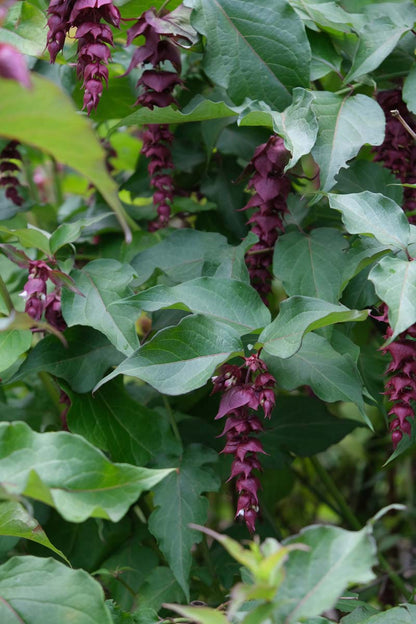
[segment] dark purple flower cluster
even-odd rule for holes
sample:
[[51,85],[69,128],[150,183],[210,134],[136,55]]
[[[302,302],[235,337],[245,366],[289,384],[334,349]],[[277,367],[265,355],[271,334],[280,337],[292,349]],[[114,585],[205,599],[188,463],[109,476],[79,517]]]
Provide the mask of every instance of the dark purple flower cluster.
[[24,203],[24,200],[19,193],[20,182],[16,176],[20,171],[20,166],[16,163],[21,161],[21,156],[17,148],[19,144],[17,141],[10,141],[3,149],[0,153],[0,186],[5,188],[5,196],[12,201],[15,205],[20,206]]
[[[61,331],[65,330],[67,326],[63,318],[61,310],[60,280],[55,277],[54,272],[45,261],[29,261],[29,274],[28,279],[21,294],[25,299],[25,312],[32,318],[37,321],[41,319],[43,314],[47,322],[58,330]],[[47,282],[49,278],[55,285],[55,290],[47,294]]]
[[[385,138],[381,146],[374,148],[375,154],[375,161],[381,161],[385,167],[390,169],[402,183],[416,184],[416,143],[398,119],[391,114],[391,110],[397,110],[405,121],[411,126],[413,125],[411,116],[402,98],[400,89],[379,92],[377,99],[384,111],[387,119]],[[408,213],[415,212],[415,214],[408,214],[409,222],[416,224],[416,188],[404,187],[404,202],[403,209]]]
[[103,81],[108,85],[108,70],[107,66],[111,54],[109,46],[113,46],[113,37],[112,32],[108,24],[118,28],[120,24],[120,12],[111,0],[51,0],[48,9],[48,28],[47,45],[50,55],[51,63],[54,63],[57,55],[63,48],[66,36],[71,28],[77,28],[75,36],[78,40],[78,53],[77,72],[78,78],[83,81],[84,95],[84,106],[89,114],[96,108],[103,91]]
[[[411,435],[411,423],[414,418],[414,410],[410,402],[416,401],[416,323],[402,333],[392,342],[382,349],[383,353],[389,353],[392,359],[386,373],[390,375],[385,385],[385,394],[393,405],[388,413],[391,418],[389,427],[391,434],[394,449],[402,438],[404,433]],[[388,306],[383,304],[381,315],[375,318],[388,324]],[[392,328],[388,325],[385,336],[385,340],[392,336]]]
[[290,189],[290,183],[283,170],[290,158],[290,152],[285,148],[283,139],[277,136],[272,136],[266,143],[257,147],[253,157],[245,171],[253,175],[247,187],[255,192],[243,209],[258,208],[248,221],[252,227],[252,231],[259,237],[259,242],[254,245],[246,256],[246,263],[248,267],[252,284],[260,294],[265,302],[271,287],[271,279],[270,268],[273,256],[273,248],[278,237],[284,230],[283,217],[287,210],[286,202]]
[[[150,9],[144,13],[130,29],[127,34],[127,43],[130,44],[137,36],[145,36],[145,43],[135,51],[127,73],[137,66],[152,66],[152,69],[146,69],[142,74],[136,85],[141,89],[136,103],[151,109],[155,107],[165,107],[176,102],[173,93],[174,87],[183,83],[178,75],[181,70],[180,54],[176,46],[169,38],[171,34],[171,28],[168,22],[155,14],[154,9]],[[172,162],[170,146],[173,140],[173,136],[167,125],[159,125],[153,124],[146,126],[142,134],[143,146],[141,151],[149,160],[148,168],[151,184],[154,189],[153,202],[157,210],[158,218],[149,224],[149,230],[153,231],[165,227],[168,223],[171,210],[170,206],[173,198]],[[165,70],[161,65],[167,61],[170,62],[174,71]]]
[[264,430],[263,426],[257,415],[258,409],[262,408],[265,418],[270,418],[275,402],[274,387],[276,382],[274,378],[268,371],[266,364],[256,354],[244,359],[244,364],[240,366],[227,364],[222,367],[221,374],[212,379],[214,385],[213,392],[223,392],[216,420],[228,416],[222,434],[226,436],[226,445],[221,453],[233,455],[234,459],[232,465],[230,479],[236,478],[236,488],[238,495],[236,518],[243,518],[250,532],[254,534],[255,524],[259,511],[258,491],[260,487],[260,480],[253,474],[254,470],[261,471],[261,465],[257,455],[265,452],[260,441],[254,435]]
[[23,54],[10,44],[4,43],[0,43],[0,77],[14,80],[18,82],[23,86],[27,88],[31,88],[30,74],[25,61]]

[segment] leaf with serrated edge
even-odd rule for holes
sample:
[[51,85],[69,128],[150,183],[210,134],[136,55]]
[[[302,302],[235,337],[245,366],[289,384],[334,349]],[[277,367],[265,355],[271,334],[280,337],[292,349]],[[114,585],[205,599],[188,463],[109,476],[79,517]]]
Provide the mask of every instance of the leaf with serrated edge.
[[373,193],[369,191],[342,195],[328,194],[330,207],[341,212],[344,224],[348,232],[352,234],[373,235],[380,243],[404,250],[410,241],[410,227],[406,216],[398,204],[393,200],[378,193]]
[[335,185],[335,177],[341,168],[346,166],[347,161],[356,156],[364,144],[379,145],[384,141],[385,119],[382,109],[373,99],[361,94],[342,97],[330,92],[319,92],[315,91],[313,107],[319,123],[319,128],[316,143],[312,150],[312,154],[320,169],[320,182],[322,191],[328,191]]
[[100,517],[117,522],[123,516],[144,490],[149,490],[170,473],[171,469],[156,470],[143,468],[125,464],[113,464],[97,449],[81,437],[67,432],[37,433],[33,431],[23,422],[9,424],[0,422],[0,472],[3,488],[10,494],[27,496],[55,507],[64,519],[71,522],[82,522],[90,517]]
[[172,287],[164,286],[156,286],[138,294],[116,303],[121,306],[125,303],[136,306],[138,310],[153,311],[169,307],[178,307],[188,309],[193,312],[202,314],[220,322],[229,324],[243,334],[264,326],[270,322],[270,313],[255,290],[249,285],[236,280],[206,277],[202,277]]
[[12,500],[7,501],[0,501],[0,536],[12,536],[27,539],[35,542],[53,551],[65,560],[69,565],[69,562],[65,555],[51,543],[46,534],[40,525],[18,501]]
[[335,305],[322,300],[310,297],[294,296],[282,302],[279,314],[275,320],[263,330],[258,340],[263,344],[265,351],[281,358],[288,358],[295,354],[301,346],[304,335],[313,330],[340,322],[361,321],[367,319],[368,311],[350,310],[342,305]]
[[97,384],[95,390],[111,379],[120,374],[132,376],[147,382],[160,392],[171,395],[183,394],[200,387],[211,377],[216,367],[227,359],[234,352],[242,351],[243,346],[239,336],[235,329],[201,315],[193,315],[184,318],[177,326],[164,329],[157,333],[152,340],[146,343]]
[[369,278],[374,284],[377,294],[388,306],[389,323],[393,330],[393,334],[389,340],[392,340],[416,322],[416,308],[415,304],[416,296],[416,262],[404,260],[395,257],[387,256],[380,260],[370,272]]
[[36,624],[72,622],[82,624],[112,624],[112,619],[106,606],[102,586],[83,570],[74,570],[53,559],[36,557],[26,555],[22,557],[13,557],[0,567],[0,593],[2,597],[0,604],[0,621],[5,624],[28,622]]
[[201,533],[189,530],[188,523],[205,523],[208,509],[208,500],[200,494],[209,491],[217,491],[220,484],[217,476],[207,468],[207,464],[211,463],[217,459],[216,453],[210,449],[195,445],[191,445],[186,450],[184,454],[177,462],[177,468],[167,477],[165,481],[154,488],[154,503],[156,507],[149,519],[149,530],[157,538],[159,547],[164,554],[175,577],[189,600],[189,575],[192,561],[191,550],[193,544],[200,542],[202,537]]

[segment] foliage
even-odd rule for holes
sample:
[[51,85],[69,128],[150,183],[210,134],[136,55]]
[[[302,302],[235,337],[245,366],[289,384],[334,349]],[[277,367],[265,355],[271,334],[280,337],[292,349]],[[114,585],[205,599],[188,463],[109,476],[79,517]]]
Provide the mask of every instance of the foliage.
[[411,1],[309,0],[154,0],[8,0],[0,5],[0,576],[0,619],[3,624],[50,622],[153,624],[174,621],[205,624],[389,624],[415,621],[413,545],[414,509],[412,454],[415,448],[416,267],[416,120],[415,7]]

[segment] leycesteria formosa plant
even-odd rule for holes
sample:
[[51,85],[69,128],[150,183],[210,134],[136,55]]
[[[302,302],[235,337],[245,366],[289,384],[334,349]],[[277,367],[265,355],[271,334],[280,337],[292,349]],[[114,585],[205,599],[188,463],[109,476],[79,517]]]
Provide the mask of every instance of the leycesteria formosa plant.
[[103,624],[281,624],[379,624],[415,621],[413,545],[416,378],[416,236],[415,231],[416,81],[416,8],[411,1],[341,0],[322,3],[305,0],[24,0],[0,4],[0,622]]

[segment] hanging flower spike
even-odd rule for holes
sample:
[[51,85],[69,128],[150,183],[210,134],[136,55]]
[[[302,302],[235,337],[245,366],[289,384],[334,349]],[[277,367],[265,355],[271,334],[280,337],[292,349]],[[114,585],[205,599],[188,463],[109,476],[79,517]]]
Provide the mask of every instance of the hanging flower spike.
[[[145,44],[139,47],[134,53],[127,73],[137,66],[151,65],[153,69],[145,69],[137,83],[140,90],[136,103],[152,110],[156,107],[166,107],[176,102],[173,93],[174,88],[183,83],[178,74],[181,70],[180,54],[175,44],[170,40],[171,34],[171,25],[161,17],[156,15],[154,9],[149,9],[140,16],[135,24],[128,30],[126,43],[130,44],[137,36],[144,36]],[[170,146],[173,140],[173,136],[167,125],[152,124],[145,127],[142,136],[143,144],[141,152],[149,159],[148,169],[151,185],[154,189],[153,202],[159,217],[149,224],[149,230],[154,231],[167,226],[169,221],[174,190],[172,175],[173,165]],[[168,60],[175,71],[166,70],[160,66]]]
[[[392,342],[382,349],[382,353],[389,353],[392,359],[386,371],[389,377],[385,385],[385,394],[392,405],[388,414],[391,418],[389,428],[391,432],[393,446],[394,450],[404,434],[411,435],[411,423],[414,419],[414,412],[411,402],[416,400],[416,324],[404,331]],[[376,319],[388,323],[388,306],[383,304],[382,314]],[[389,325],[385,335],[385,339],[390,338],[393,333]]]
[[[401,89],[380,92],[377,97],[377,101],[383,109],[387,122],[384,142],[378,147],[374,147],[375,161],[382,162],[383,166],[389,169],[399,178],[402,183],[416,184],[416,143],[398,119],[391,114],[391,110],[397,110],[407,123],[412,127],[413,123],[411,116],[402,98]],[[405,187],[403,210],[410,213],[416,211],[416,188]],[[409,222],[416,225],[416,215],[409,214]]]
[[259,513],[258,491],[261,486],[258,477],[253,474],[253,470],[262,471],[261,465],[257,455],[265,452],[260,441],[253,436],[263,430],[263,426],[257,415],[259,408],[263,408],[265,418],[270,418],[275,402],[274,390],[275,379],[268,371],[265,363],[256,354],[245,359],[244,364],[240,366],[225,364],[221,370],[221,374],[212,379],[214,386],[212,393],[223,392],[216,420],[227,416],[223,431],[220,435],[226,437],[226,443],[222,453],[234,456],[229,480],[236,478],[236,490],[238,494],[237,508],[235,518],[243,518],[250,533],[255,533],[255,523]]
[[59,331],[65,330],[67,326],[62,316],[61,307],[60,287],[58,285],[51,293],[47,294],[47,281],[50,280],[56,285],[58,281],[53,271],[45,261],[30,261],[28,280],[21,295],[25,300],[25,312],[32,318],[37,321],[41,319],[44,313],[47,322]]
[[17,141],[10,141],[0,153],[0,186],[5,188],[5,196],[12,201],[15,205],[20,206],[24,204],[24,199],[20,196],[19,191],[20,184],[16,174],[20,172],[20,166],[16,163],[21,162],[21,156],[17,148],[19,144]]
[[290,183],[283,170],[290,158],[290,152],[285,148],[283,138],[273,135],[266,143],[258,146],[245,172],[254,174],[247,187],[253,190],[254,194],[243,209],[256,208],[258,209],[247,222],[251,225],[252,232],[258,236],[259,242],[254,245],[246,256],[246,262],[253,287],[258,291],[265,303],[267,303],[267,296],[271,289],[271,279],[270,268],[273,257],[273,248],[280,233],[284,232],[283,218],[287,210],[286,200],[290,190]]
[[87,109],[88,115],[97,107],[103,91],[103,81],[108,87],[108,70],[107,65],[110,59],[111,53],[109,46],[113,46],[113,36],[110,28],[107,24],[120,28],[120,13],[111,0],[51,0],[48,11],[48,29],[47,45],[50,55],[50,62],[54,63],[58,52],[63,49],[66,35],[73,26],[77,29],[75,36],[78,41],[77,77],[83,81],[84,94],[83,107]]

